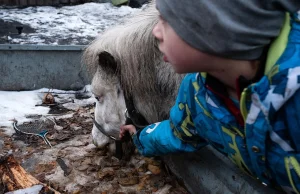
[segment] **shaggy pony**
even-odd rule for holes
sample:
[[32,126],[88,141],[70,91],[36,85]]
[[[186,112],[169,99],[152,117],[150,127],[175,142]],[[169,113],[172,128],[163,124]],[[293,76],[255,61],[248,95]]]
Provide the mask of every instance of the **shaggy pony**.
[[[146,8],[124,23],[116,26],[108,30],[89,45],[85,51],[83,57],[83,62],[87,67],[89,72],[92,76],[92,90],[97,100],[95,112],[95,118],[98,123],[101,124],[107,134],[118,137],[120,126],[125,123],[124,113],[126,109],[124,99],[124,91],[132,96],[135,107],[146,119],[150,123],[152,123],[169,118],[169,110],[175,101],[178,88],[183,76],[175,73],[170,65],[162,60],[162,55],[159,50],[157,42],[152,33],[153,26],[158,22],[158,11],[155,9],[153,1]],[[109,142],[109,138],[104,135],[94,126],[92,132],[94,144],[99,147],[103,147]]]

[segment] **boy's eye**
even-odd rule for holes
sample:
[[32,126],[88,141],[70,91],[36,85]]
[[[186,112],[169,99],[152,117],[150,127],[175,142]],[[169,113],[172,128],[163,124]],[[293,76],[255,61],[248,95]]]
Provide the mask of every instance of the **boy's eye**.
[[159,16],[159,20],[163,22],[166,21],[164,19],[160,14]]

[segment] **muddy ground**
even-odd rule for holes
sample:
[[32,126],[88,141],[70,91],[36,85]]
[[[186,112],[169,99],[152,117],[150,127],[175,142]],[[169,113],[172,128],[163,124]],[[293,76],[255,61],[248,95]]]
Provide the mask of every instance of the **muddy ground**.
[[[94,111],[94,107],[92,103],[89,105],[81,106],[75,110],[70,110],[65,108],[60,105],[51,105],[50,113],[45,121],[48,132],[46,136],[52,145],[52,148],[45,143],[42,138],[32,135],[26,135],[15,132],[11,137],[5,133],[5,129],[0,127],[0,145],[1,155],[11,151],[13,155],[18,161],[24,169],[40,181],[49,185],[61,193],[70,193],[74,194],[85,193],[111,194],[120,193],[142,194],[155,193],[164,194],[168,193],[181,194],[188,193],[181,185],[179,180],[174,177],[163,162],[157,158],[147,158],[143,157],[134,151],[130,159],[123,160],[119,160],[105,149],[99,149],[94,146],[91,139],[92,119]],[[32,118],[32,122],[39,121],[45,118],[40,115],[27,115]],[[21,126],[18,122],[18,126]]]

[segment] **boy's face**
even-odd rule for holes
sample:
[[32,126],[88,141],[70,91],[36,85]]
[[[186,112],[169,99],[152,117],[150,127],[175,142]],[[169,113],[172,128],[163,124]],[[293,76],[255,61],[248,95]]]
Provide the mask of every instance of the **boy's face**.
[[216,61],[214,56],[206,54],[192,47],[182,40],[176,33],[169,24],[160,17],[159,22],[155,26],[152,32],[154,36],[158,39],[159,43],[159,47],[160,51],[164,54],[164,61],[171,63],[177,73],[201,72],[209,72],[214,70]]

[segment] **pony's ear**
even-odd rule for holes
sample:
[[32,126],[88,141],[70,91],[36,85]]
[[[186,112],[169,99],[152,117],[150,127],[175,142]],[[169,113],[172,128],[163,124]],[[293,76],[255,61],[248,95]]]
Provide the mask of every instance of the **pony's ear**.
[[108,73],[110,73],[115,74],[117,71],[117,64],[113,56],[109,53],[105,51],[104,51],[99,54],[99,65],[102,69]]

